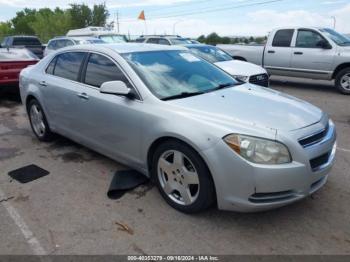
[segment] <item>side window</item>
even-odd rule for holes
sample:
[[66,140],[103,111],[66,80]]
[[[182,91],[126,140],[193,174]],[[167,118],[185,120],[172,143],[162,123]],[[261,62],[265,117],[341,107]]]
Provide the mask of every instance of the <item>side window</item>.
[[168,40],[160,38],[158,42],[159,44],[164,45],[170,45],[170,42]]
[[296,47],[303,48],[319,48],[318,44],[319,44],[320,41],[324,40],[324,39],[321,35],[316,32],[308,30],[298,30],[298,34],[296,42]]
[[111,81],[115,81],[119,80],[125,82],[129,86],[129,82],[121,70],[108,58],[104,56],[96,54],[91,54],[88,61],[86,70],[85,79],[85,83],[92,86],[99,87],[105,82]]
[[282,30],[278,30],[275,35],[273,41],[272,46],[277,47],[290,47],[294,32],[294,29],[284,29]]
[[70,40],[64,40],[64,47],[71,46],[75,44]]
[[149,38],[147,41],[147,43],[154,44],[159,44],[159,39],[157,38]]
[[55,66],[57,58],[56,56],[50,63],[46,69],[46,73],[49,74],[53,75],[54,73]]
[[57,40],[56,43],[56,50],[59,49],[66,47],[65,46],[65,40]]
[[53,40],[54,41],[50,41],[50,42],[47,47],[47,48],[52,50],[56,50],[56,45],[57,41]]
[[57,60],[56,65],[54,71],[54,75],[71,80],[78,81],[79,73],[81,65],[85,55],[85,53],[79,52],[71,52],[67,53],[64,53],[57,56]]

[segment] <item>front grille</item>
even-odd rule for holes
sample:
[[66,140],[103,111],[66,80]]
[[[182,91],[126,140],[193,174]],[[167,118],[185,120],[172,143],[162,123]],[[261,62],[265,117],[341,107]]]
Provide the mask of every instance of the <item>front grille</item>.
[[326,128],[311,135],[301,139],[299,139],[300,146],[301,145],[305,148],[309,146],[313,145],[321,141],[327,134],[329,129],[329,125],[327,124]]
[[249,83],[250,83],[266,87],[270,86],[269,85],[269,76],[266,74],[261,74],[257,75],[254,75],[249,78]]
[[254,203],[268,203],[286,200],[296,197],[293,191],[292,190],[288,190],[286,191],[275,192],[267,193],[256,193],[250,196],[249,200]]
[[320,167],[328,162],[330,154],[330,152],[328,152],[324,154],[311,160],[310,161],[310,165],[313,171],[317,171]]

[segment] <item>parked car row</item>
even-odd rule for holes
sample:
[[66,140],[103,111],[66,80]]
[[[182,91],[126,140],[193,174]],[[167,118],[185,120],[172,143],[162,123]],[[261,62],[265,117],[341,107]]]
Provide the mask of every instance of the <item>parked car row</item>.
[[326,80],[334,80],[336,88],[343,94],[350,95],[350,38],[337,32],[332,29],[326,28],[316,28],[310,27],[306,28],[296,27],[297,28],[290,27],[273,30],[268,37],[267,44],[263,46],[227,45],[217,45],[236,59],[250,62],[264,67],[272,75],[279,75],[293,77],[297,77]]
[[[240,81],[248,82],[267,87],[269,84],[269,76],[266,70],[259,66],[249,63],[235,60],[228,54],[216,47],[208,45],[200,44],[190,39],[172,35],[152,35],[150,36],[142,36],[135,41],[139,43],[143,42],[144,43],[166,45],[181,45],[186,47],[194,54],[199,56],[216,65]],[[69,46],[87,44],[98,44],[105,43],[106,39],[105,37],[117,37],[116,35],[112,35],[109,30],[102,30],[98,27],[89,27],[82,29],[70,30],[67,34],[67,36],[56,37],[50,40],[46,46],[44,53],[39,55],[40,58],[58,50]],[[39,40],[35,37],[25,36],[21,36],[22,42],[27,41],[27,45],[26,45],[22,46],[38,53],[39,48],[42,52],[42,46]],[[5,45],[8,49],[15,47],[7,45],[10,38],[5,39]],[[33,45],[29,45],[29,42],[34,42],[34,38],[38,46],[35,49]],[[13,39],[17,39],[17,37],[12,37]],[[18,40],[13,42],[18,43]]]
[[334,124],[327,114],[315,106],[273,90],[237,80],[231,75],[212,63],[223,63],[220,67],[225,68],[225,64],[235,64],[221,50],[207,46],[154,45],[139,43],[120,44],[74,45],[48,55],[35,66],[24,69],[20,75],[20,93],[34,133],[40,141],[49,141],[58,133],[137,170],[154,180],[161,194],[167,203],[178,210],[189,213],[199,212],[215,204],[221,209],[248,212],[265,210],[286,205],[302,199],[320,189],[326,182],[333,163],[336,150],[336,133]]

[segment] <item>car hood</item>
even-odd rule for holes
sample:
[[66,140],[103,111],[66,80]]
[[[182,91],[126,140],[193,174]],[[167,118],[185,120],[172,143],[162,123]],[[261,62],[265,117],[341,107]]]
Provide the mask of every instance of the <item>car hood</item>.
[[265,128],[269,128],[286,131],[296,130],[319,122],[322,117],[323,113],[320,109],[306,102],[290,96],[270,89],[248,84],[245,84],[229,88],[200,95],[186,98],[169,101],[172,105],[179,107],[176,111],[190,115],[195,118],[231,126],[237,123],[247,125],[259,126]]
[[250,63],[242,61],[236,60],[232,60],[230,61],[216,62],[215,65],[216,65],[231,75],[249,76],[261,74],[265,74],[267,73],[265,69],[260,66]]

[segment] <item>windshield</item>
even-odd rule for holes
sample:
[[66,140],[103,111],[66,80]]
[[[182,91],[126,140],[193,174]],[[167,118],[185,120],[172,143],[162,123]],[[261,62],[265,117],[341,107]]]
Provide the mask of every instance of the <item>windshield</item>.
[[325,35],[331,39],[337,44],[341,46],[346,46],[350,45],[350,38],[337,32],[334,30],[328,28],[324,28],[319,30],[325,34]]
[[191,94],[208,92],[213,91],[224,85],[231,86],[238,84],[238,82],[227,74],[213,65],[185,51],[155,51],[151,52],[139,52],[123,54],[124,59],[125,58],[148,87],[152,93],[156,95],[159,99],[164,99],[186,93],[192,93]]
[[99,37],[101,40],[107,43],[125,43],[126,41],[125,37],[121,35],[103,35]]
[[191,44],[191,41],[187,39],[181,38],[173,38],[169,39],[173,45],[180,45]]
[[192,46],[194,47],[189,47],[190,51],[204,59],[212,63],[220,62],[225,61],[230,61],[234,59],[229,55],[223,51],[215,47],[209,46]]

